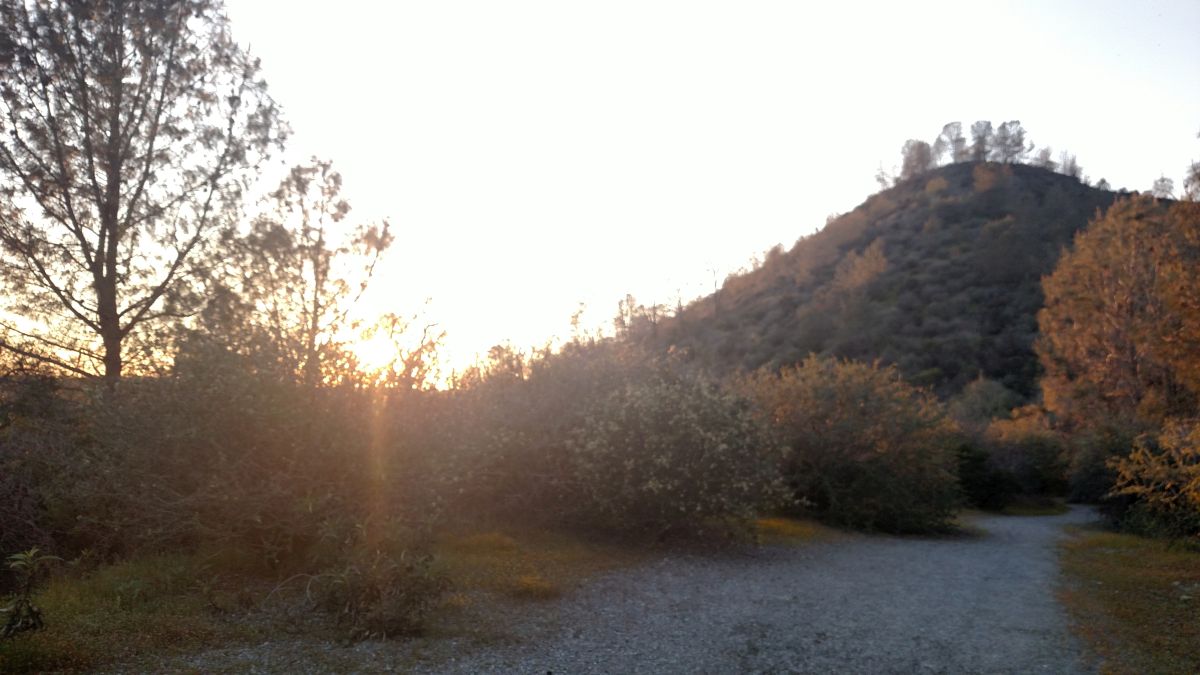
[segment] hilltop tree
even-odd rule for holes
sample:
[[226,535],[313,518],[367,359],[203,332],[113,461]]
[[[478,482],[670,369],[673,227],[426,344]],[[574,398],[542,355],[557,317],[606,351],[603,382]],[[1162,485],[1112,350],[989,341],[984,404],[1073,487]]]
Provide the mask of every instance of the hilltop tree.
[[950,162],[957,163],[966,161],[971,158],[967,150],[967,140],[962,134],[962,124],[953,121],[942,128],[942,133],[937,138],[946,148],[950,156]]
[[0,3],[0,247],[9,306],[0,347],[80,375],[102,374],[111,388],[125,369],[124,349],[156,322],[190,314],[201,301],[191,290],[197,256],[215,230],[236,218],[244,191],[261,160],[282,138],[276,110],[259,75],[259,63],[233,41],[227,19],[216,0],[98,0],[94,2],[6,0]]
[[1027,152],[1025,144],[1025,132],[1019,120],[1011,120],[1001,124],[994,134],[990,157],[996,161],[1004,163],[1012,163],[1019,162]]
[[909,139],[902,148],[902,164],[899,179],[905,180],[924,173],[934,168],[935,162],[931,146],[925,141]]
[[1076,155],[1063,151],[1060,156],[1060,161],[1059,170],[1062,174],[1079,179],[1082,175],[1082,169],[1078,163]]
[[1058,170],[1059,165],[1057,162],[1053,160],[1053,152],[1051,147],[1047,146],[1039,150],[1033,161],[1033,165],[1042,168],[1052,171]]
[[1162,199],[1170,199],[1174,197],[1174,181],[1168,177],[1160,175],[1160,177],[1154,181],[1151,191],[1152,196]]
[[974,123],[971,127],[971,131],[972,141],[970,149],[970,158],[974,161],[983,161],[987,160],[992,148],[994,132],[991,121],[981,120]]

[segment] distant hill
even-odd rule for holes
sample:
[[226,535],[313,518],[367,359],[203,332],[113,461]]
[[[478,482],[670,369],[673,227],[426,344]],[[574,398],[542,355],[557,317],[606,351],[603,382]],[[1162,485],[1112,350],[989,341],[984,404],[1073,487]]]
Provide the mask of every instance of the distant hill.
[[1075,178],[1027,165],[973,162],[948,165],[913,178],[872,196],[853,211],[833,219],[817,233],[801,238],[791,250],[774,249],[753,271],[728,278],[720,291],[692,303],[670,319],[658,322],[650,339],[664,347],[670,345],[720,373],[795,363],[813,352],[896,364],[911,382],[932,387],[941,395],[950,395],[981,374],[999,381],[1025,398],[1034,395],[1039,368],[1033,351],[1037,311],[1043,302],[1039,279],[1052,270],[1062,249],[1071,243],[1073,234],[1117,197],[1116,193],[1088,187]]

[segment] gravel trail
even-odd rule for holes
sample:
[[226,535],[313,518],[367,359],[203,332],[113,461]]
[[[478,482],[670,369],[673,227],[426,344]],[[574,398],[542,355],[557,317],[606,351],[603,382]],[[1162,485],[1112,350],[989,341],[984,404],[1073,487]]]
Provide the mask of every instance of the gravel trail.
[[[971,522],[984,533],[977,537],[921,538],[848,535],[802,546],[765,548],[748,555],[672,556],[636,569],[608,574],[555,603],[526,606],[501,622],[518,639],[488,644],[451,640],[435,644],[365,643],[349,648],[322,649],[317,670],[373,672],[398,671],[474,673],[1082,673],[1091,672],[1055,598],[1058,581],[1057,544],[1065,534],[1062,526],[1094,519],[1089,509],[1075,508],[1068,514],[1050,517],[981,516]],[[273,645],[227,653],[217,661],[233,670],[263,672],[313,670],[312,645]],[[216,663],[203,657],[187,665],[209,671]]]
[[1057,546],[1065,525],[1093,519],[1089,510],[1077,508],[1059,517],[982,516],[972,523],[987,533],[977,538],[930,539],[850,536],[825,544],[765,550],[753,558],[738,557],[666,559],[651,566],[602,578],[559,607],[558,633],[524,645],[470,654],[437,670],[456,672],[628,673],[637,672],[718,673],[746,672],[845,673],[1075,673],[1088,671],[1055,594],[1058,581]]

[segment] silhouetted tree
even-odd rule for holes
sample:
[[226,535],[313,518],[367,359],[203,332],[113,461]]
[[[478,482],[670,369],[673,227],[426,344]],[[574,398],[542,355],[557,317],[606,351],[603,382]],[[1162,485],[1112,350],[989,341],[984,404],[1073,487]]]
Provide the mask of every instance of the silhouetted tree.
[[343,349],[339,342],[346,339],[350,309],[366,290],[381,255],[393,242],[388,223],[350,226],[346,221],[351,206],[340,196],[342,180],[329,161],[315,160],[292,169],[273,194],[274,208],[254,220],[248,232],[226,231],[219,253],[224,275],[216,280],[217,290],[202,316],[207,333],[241,352],[267,352],[288,376],[294,376],[311,388],[326,382],[331,374],[327,365],[337,363]]
[[987,160],[992,149],[993,137],[994,133],[991,121],[981,120],[983,121],[976,121],[971,127],[971,131],[972,141],[970,151],[970,158],[974,161],[983,161]]
[[10,310],[26,320],[19,325],[7,321],[0,346],[84,376],[102,373],[111,388],[124,371],[123,348],[154,322],[191,314],[201,301],[190,289],[196,255],[217,228],[237,218],[244,190],[262,158],[282,139],[276,109],[259,74],[259,64],[231,38],[228,21],[217,0],[45,0],[6,0],[0,4],[0,216],[0,255]]
[[1019,162],[1027,151],[1025,144],[1025,132],[1019,120],[1003,122],[995,132],[990,157],[996,161],[1007,163]]
[[1077,160],[1076,155],[1063,151],[1060,156],[1060,172],[1061,174],[1080,179],[1082,175],[1082,169]]
[[950,163],[958,163],[970,159],[966,140],[962,132],[962,126],[960,122],[951,122],[944,125],[942,130],[933,146],[935,162],[940,162],[941,156],[948,156]]
[[1161,176],[1155,180],[1150,193],[1155,197],[1162,199],[1170,199],[1174,197],[1174,181],[1170,178],[1165,176]]
[[1057,170],[1059,164],[1052,159],[1053,153],[1052,148],[1048,146],[1039,150],[1033,161],[1033,165],[1042,168],[1053,171]]
[[902,181],[924,173],[932,169],[935,165],[931,146],[925,141],[909,139],[902,148],[902,163],[900,175]]

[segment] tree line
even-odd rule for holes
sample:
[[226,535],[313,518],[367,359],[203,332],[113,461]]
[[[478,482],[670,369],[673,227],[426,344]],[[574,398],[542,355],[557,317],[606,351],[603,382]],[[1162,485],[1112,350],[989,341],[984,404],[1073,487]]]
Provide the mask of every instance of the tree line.
[[[967,162],[1026,163],[1078,179],[1086,185],[1091,185],[1091,179],[1084,174],[1075,154],[1064,150],[1056,157],[1051,146],[1038,147],[1027,138],[1027,133],[1019,120],[1010,120],[994,126],[991,121],[982,120],[972,123],[969,129],[970,139],[965,136],[962,123],[957,121],[945,124],[933,143],[918,139],[908,139],[902,147],[900,167],[889,172],[881,166],[876,174],[876,180],[884,190],[898,183],[926,173],[939,166]],[[1176,197],[1174,179],[1160,175],[1149,190],[1155,197],[1168,199]],[[1184,183],[1184,195],[1194,191],[1200,183],[1200,162],[1191,162],[1187,168]],[[1111,190],[1111,184],[1102,177],[1094,184],[1098,189]]]

